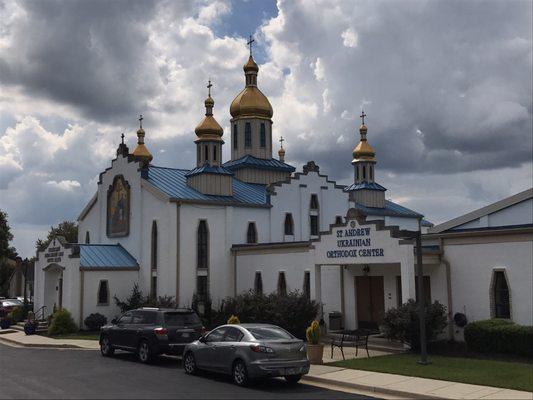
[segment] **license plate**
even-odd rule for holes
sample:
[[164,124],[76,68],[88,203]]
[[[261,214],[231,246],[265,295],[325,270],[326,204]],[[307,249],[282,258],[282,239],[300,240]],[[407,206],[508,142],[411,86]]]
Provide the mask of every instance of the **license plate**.
[[182,333],[182,337],[187,338],[191,335],[187,332],[183,332],[185,333]]
[[287,368],[285,372],[286,372],[287,375],[293,375],[297,374],[299,369],[297,368]]

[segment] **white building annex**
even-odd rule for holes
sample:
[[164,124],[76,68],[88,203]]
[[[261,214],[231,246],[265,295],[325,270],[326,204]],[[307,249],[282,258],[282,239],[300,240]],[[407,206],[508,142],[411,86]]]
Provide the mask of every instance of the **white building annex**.
[[[376,156],[368,141],[363,111],[360,139],[353,152],[354,180],[350,186],[339,185],[310,160],[299,173],[285,161],[285,150],[281,146],[275,159],[272,155],[272,106],[257,85],[258,67],[251,56],[244,67],[245,87],[231,103],[231,131],[226,144],[231,146],[231,160],[222,161],[223,130],[213,116],[214,103],[210,91],[205,103],[205,117],[196,128],[197,164],[192,168],[167,168],[154,165],[147,146],[141,117],[137,146],[131,153],[123,141],[118,147],[117,156],[100,176],[96,193],[79,216],[79,244],[67,244],[57,237],[44,252],[38,253],[35,269],[35,309],[45,305],[49,313],[55,307],[68,308],[81,328],[85,317],[97,312],[111,318],[119,313],[112,297],[126,298],[136,282],[145,294],[174,297],[180,306],[189,306],[194,294],[201,299],[211,298],[214,307],[224,298],[249,290],[263,292],[300,290],[322,303],[322,313],[342,312],[344,328],[378,327],[382,312],[416,296],[414,242],[405,238],[405,230],[429,229],[422,215],[385,199],[386,189],[375,181]],[[467,256],[462,254],[453,230],[473,224],[474,218],[434,228],[423,248],[426,298],[449,306],[450,314],[467,309],[467,316],[478,319],[490,316],[480,299],[489,301],[488,282],[492,269],[507,271],[513,296],[521,296],[525,289],[519,281],[531,278],[532,217],[521,209],[510,213],[520,224],[518,257],[514,247],[500,251],[503,260],[494,266],[482,257],[483,251],[475,249]],[[529,302],[513,302],[511,317],[531,325],[531,286],[528,293]],[[497,225],[507,218],[504,211],[495,211],[493,219]],[[514,246],[513,236],[505,236],[505,246]],[[468,257],[479,264],[472,271]],[[479,285],[484,287],[476,291],[464,287]],[[489,273],[479,281],[478,272]],[[524,265],[529,260],[529,271]]]

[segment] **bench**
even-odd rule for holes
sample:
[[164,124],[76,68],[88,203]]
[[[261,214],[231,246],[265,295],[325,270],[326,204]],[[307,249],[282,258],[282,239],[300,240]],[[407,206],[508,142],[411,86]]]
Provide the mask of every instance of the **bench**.
[[360,347],[366,350],[368,358],[369,357],[368,344],[368,338],[371,332],[367,330],[358,329],[360,330],[351,330],[335,331],[331,333],[341,334],[341,339],[332,339],[331,344],[331,358],[333,358],[333,347],[339,347],[344,361],[345,358],[343,349],[346,347],[356,347],[356,358],[358,353],[358,348]]

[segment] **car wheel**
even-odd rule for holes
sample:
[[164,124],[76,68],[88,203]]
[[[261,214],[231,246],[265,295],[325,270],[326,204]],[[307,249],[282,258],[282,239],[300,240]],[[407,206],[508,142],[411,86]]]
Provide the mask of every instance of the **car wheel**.
[[290,384],[295,384],[299,382],[302,376],[303,375],[297,374],[299,375],[289,375],[285,376],[285,380]]
[[101,340],[100,346],[101,354],[106,357],[112,356],[114,354],[115,350],[111,344],[110,339],[106,336],[104,336]]
[[193,353],[189,351],[185,356],[183,359],[183,367],[186,374],[192,375],[196,374],[198,370],[196,365],[195,358]]
[[147,340],[142,340],[139,345],[138,348],[137,355],[139,360],[143,363],[150,363],[152,360],[153,356],[151,348]]
[[232,375],[234,383],[239,386],[246,386],[249,380],[247,370],[245,363],[241,360],[237,360],[234,364],[233,366]]

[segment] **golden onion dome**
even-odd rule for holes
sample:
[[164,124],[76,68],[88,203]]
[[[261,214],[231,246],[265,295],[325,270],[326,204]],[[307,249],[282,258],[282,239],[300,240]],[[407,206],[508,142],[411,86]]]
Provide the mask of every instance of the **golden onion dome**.
[[256,117],[272,118],[273,114],[273,108],[265,95],[255,86],[246,86],[236,97],[232,102],[230,108],[230,113],[233,118],[248,116],[246,117]]
[[284,156],[285,154],[285,150],[284,148],[280,148],[278,151],[278,155],[280,156]]
[[259,68],[257,64],[254,60],[251,54],[247,62],[243,67],[244,71],[247,72],[258,72],[259,70]]
[[133,150],[132,154],[135,158],[141,162],[146,165],[152,161],[153,157],[145,145],[144,142],[145,131],[141,126],[137,131],[138,143],[135,149]]
[[362,124],[359,129],[361,137],[360,142],[356,146],[353,151],[353,162],[362,161],[375,161],[375,152],[371,145],[369,145],[366,138],[367,128],[365,124]]
[[199,123],[195,129],[195,133],[198,137],[197,141],[198,140],[211,140],[222,141],[221,137],[223,134],[223,129],[213,116],[212,109],[214,105],[214,101],[209,94],[204,103],[206,108],[206,113],[204,119]]

